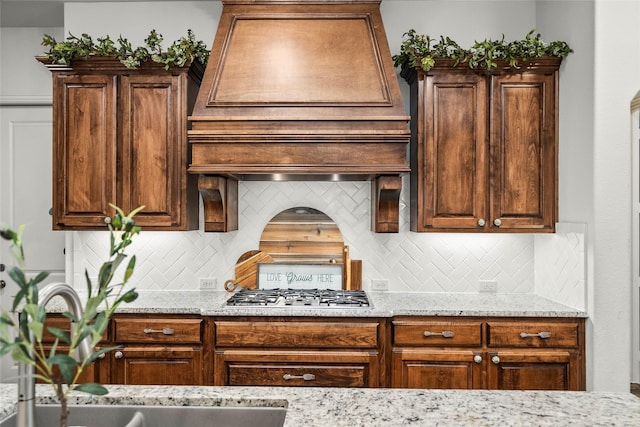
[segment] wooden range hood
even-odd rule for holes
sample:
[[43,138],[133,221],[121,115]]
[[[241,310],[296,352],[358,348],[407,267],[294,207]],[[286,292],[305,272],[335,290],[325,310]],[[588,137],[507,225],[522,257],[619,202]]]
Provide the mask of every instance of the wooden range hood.
[[188,138],[191,150],[190,174],[197,174],[205,212],[205,231],[229,231],[237,229],[237,180],[320,180],[325,181],[372,180],[372,229],[377,232],[398,232],[401,175],[408,172],[407,147],[410,137],[408,122],[380,13],[378,0],[222,0],[223,9],[209,60],[193,111]]

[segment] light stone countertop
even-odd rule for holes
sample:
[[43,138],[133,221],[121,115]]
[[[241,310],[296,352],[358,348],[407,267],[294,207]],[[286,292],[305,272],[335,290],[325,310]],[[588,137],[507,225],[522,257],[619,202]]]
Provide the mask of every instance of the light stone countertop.
[[[225,291],[168,291],[140,290],[138,299],[132,303],[119,305],[117,313],[125,313],[190,314],[208,316],[305,316],[328,317],[389,317],[401,315],[445,316],[550,317],[567,317],[578,318],[587,317],[585,312],[558,303],[534,294],[491,294],[469,293],[415,293],[367,292],[372,304],[372,308],[347,308],[341,309],[311,308],[227,307],[224,302],[231,294]],[[60,298],[56,297],[47,306],[48,311],[62,311],[67,310]]]
[[[528,391],[369,389],[290,387],[201,387],[179,386],[111,386],[108,395],[99,397],[81,393],[73,394],[69,404],[83,404],[192,406],[271,406],[287,408],[285,427],[318,427],[439,426],[536,426],[540,427],[587,426],[640,426],[640,399],[629,393]],[[17,388],[15,384],[0,384],[0,421],[15,411]],[[38,403],[55,403],[54,393],[48,385],[38,385],[36,393]]]

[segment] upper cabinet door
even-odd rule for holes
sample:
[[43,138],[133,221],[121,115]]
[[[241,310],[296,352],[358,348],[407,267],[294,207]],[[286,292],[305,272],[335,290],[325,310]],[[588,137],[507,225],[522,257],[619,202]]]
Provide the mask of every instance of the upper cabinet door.
[[492,103],[491,120],[490,215],[492,228],[514,231],[553,231],[555,227],[557,203],[557,89],[556,74],[526,73],[506,74],[492,77]]
[[180,143],[184,138],[186,111],[180,111],[180,76],[166,75],[137,75],[121,76],[121,101],[119,105],[122,125],[122,187],[121,200],[122,208],[127,212],[143,204],[145,209],[136,216],[136,222],[149,226],[170,226],[180,223],[181,189],[182,173],[186,171],[180,166],[186,164],[184,145]]
[[420,228],[437,230],[448,229],[476,229],[484,220],[486,201],[487,170],[486,166],[487,152],[487,130],[488,96],[486,79],[479,75],[466,73],[444,72],[426,76],[423,87],[422,102],[424,106],[424,119],[419,119],[419,130],[425,142],[423,146],[418,148],[417,159],[418,175],[423,175],[425,179],[418,182],[422,208]]
[[105,227],[104,218],[112,214],[108,203],[115,203],[116,187],[116,90],[115,77],[106,75],[92,75],[58,74],[53,78],[53,158],[53,229],[59,229],[78,226]]

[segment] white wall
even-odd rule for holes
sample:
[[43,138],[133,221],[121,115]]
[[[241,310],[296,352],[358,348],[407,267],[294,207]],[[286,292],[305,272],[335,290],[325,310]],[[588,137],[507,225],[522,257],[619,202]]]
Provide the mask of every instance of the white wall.
[[221,1],[170,1],[154,2],[144,1],[138,2],[131,1],[112,3],[65,3],[65,34],[71,33],[78,36],[84,32],[98,38],[107,34],[115,42],[120,35],[127,39],[135,46],[144,44],[144,40],[149,34],[150,30],[155,29],[164,36],[165,46],[187,34],[187,30],[191,29],[198,40],[202,40],[210,47],[214,37],[222,7]]
[[628,389],[630,370],[630,339],[632,282],[631,275],[631,220],[631,184],[630,103],[640,86],[640,1],[597,1],[595,12],[595,36],[594,141],[594,230],[593,235],[594,267],[589,311],[593,328],[593,360],[596,365],[592,379],[594,389]]
[[43,48],[40,44],[44,34],[48,34],[58,39],[62,38],[63,28],[0,28],[0,50],[3,59],[0,63],[0,105],[14,104],[51,104],[51,73],[36,61],[35,56],[43,55]]

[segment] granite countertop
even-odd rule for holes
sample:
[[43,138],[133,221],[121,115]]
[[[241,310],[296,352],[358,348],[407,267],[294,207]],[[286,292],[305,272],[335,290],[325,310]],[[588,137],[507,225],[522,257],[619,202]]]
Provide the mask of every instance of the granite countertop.
[[[127,313],[188,314],[210,316],[305,316],[328,317],[389,317],[401,315],[446,316],[460,316],[571,317],[576,318],[587,317],[585,312],[558,303],[534,294],[491,294],[469,293],[417,293],[367,292],[372,304],[371,308],[306,309],[302,308],[229,307],[225,305],[225,301],[231,294],[225,291],[173,291],[139,290],[139,299],[129,304],[122,304],[118,309],[117,313]],[[66,311],[63,301],[56,297],[47,306],[48,311]]]
[[[433,426],[437,425],[456,426],[587,426],[640,426],[640,399],[629,393],[545,391],[528,391],[368,389],[291,387],[256,387],[122,386],[111,385],[107,396],[93,396],[82,393],[72,394],[70,404],[103,404],[187,406],[271,406],[287,408],[285,427],[366,426]],[[17,387],[13,384],[0,384],[0,420],[12,414],[16,408]],[[52,389],[45,385],[38,385],[36,393],[38,403],[55,403]]]

